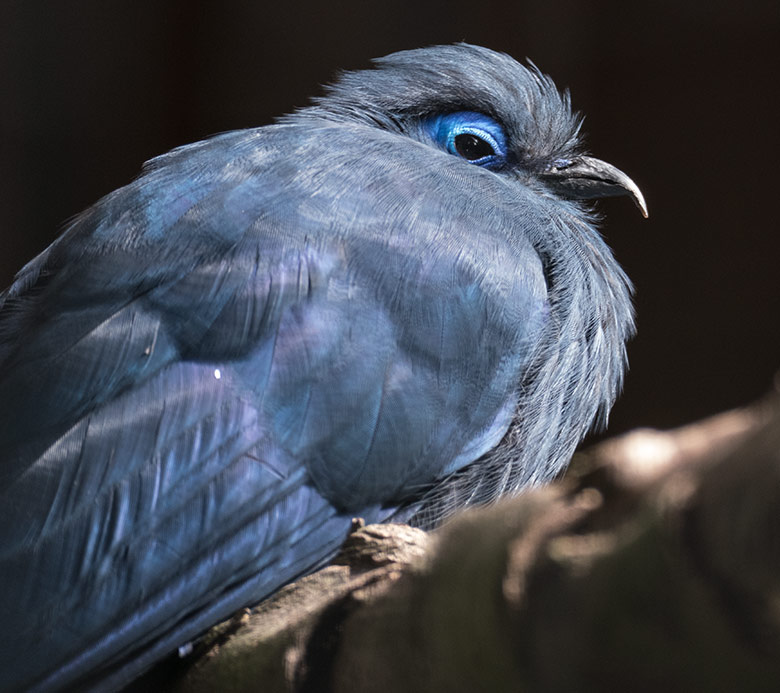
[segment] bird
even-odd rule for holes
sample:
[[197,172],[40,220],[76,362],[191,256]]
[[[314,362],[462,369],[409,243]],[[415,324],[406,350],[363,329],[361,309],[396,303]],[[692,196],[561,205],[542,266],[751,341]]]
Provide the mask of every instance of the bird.
[[586,154],[571,98],[536,67],[484,47],[456,44],[401,51],[377,60],[370,68],[342,73],[310,104],[263,127],[227,132],[147,161],[138,179],[104,197],[72,221],[52,245],[21,269],[0,298],[0,686],[5,690],[116,689],[229,615],[329,561],[344,540],[355,516],[370,522],[401,521],[428,529],[438,526],[460,507],[485,503],[557,477],[588,430],[603,423],[620,390],[626,367],[626,342],[634,335],[633,287],[599,232],[595,199],[627,194],[647,217],[643,193],[622,170]]

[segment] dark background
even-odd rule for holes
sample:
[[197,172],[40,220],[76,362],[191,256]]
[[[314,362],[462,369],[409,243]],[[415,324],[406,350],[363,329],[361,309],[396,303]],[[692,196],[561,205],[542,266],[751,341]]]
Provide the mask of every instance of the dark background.
[[465,40],[531,59],[573,93],[574,105],[585,113],[590,151],[628,172],[645,192],[652,216],[645,222],[626,198],[603,202],[605,235],[636,285],[640,335],[629,346],[631,367],[624,396],[612,413],[612,433],[640,425],[672,426],[746,402],[770,389],[780,359],[780,283],[777,265],[780,225],[777,221],[779,170],[778,46],[780,42],[780,2],[772,2],[575,0],[329,2],[81,1],[2,0],[0,12],[0,286],[9,284],[14,272],[55,238],[65,220],[136,175],[143,161],[170,148],[225,130],[261,125],[305,102],[340,68],[365,68],[370,58],[406,48]]

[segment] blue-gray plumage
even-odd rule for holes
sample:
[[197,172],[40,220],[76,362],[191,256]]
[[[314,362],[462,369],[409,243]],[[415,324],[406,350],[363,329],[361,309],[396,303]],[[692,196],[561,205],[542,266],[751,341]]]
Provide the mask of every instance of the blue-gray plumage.
[[399,53],[378,61],[377,69],[344,74],[317,103],[267,127],[221,135],[153,159],[136,181],[104,198],[73,222],[61,238],[24,268],[0,300],[0,685],[3,690],[120,685],[204,629],[328,559],[343,541],[355,514],[374,522],[396,517],[431,527],[460,505],[485,501],[557,475],[593,421],[604,419],[620,387],[625,361],[624,343],[633,330],[629,283],[596,230],[583,199],[630,193],[645,212],[640,192],[622,172],[579,151],[579,119],[548,78],[500,53],[459,44]]

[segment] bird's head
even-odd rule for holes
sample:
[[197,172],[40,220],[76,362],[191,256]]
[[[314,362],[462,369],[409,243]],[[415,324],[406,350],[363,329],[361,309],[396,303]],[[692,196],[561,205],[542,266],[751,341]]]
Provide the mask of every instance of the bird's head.
[[583,153],[579,134],[582,118],[571,109],[568,92],[559,92],[552,80],[532,65],[525,67],[507,55],[477,46],[458,44],[398,52],[375,61],[377,69],[343,73],[312,109],[320,116],[359,121],[387,130],[401,133],[442,150],[469,163],[503,175],[538,181],[559,196],[568,199],[590,199],[629,194],[646,217],[648,212],[641,192],[629,177],[613,166]]

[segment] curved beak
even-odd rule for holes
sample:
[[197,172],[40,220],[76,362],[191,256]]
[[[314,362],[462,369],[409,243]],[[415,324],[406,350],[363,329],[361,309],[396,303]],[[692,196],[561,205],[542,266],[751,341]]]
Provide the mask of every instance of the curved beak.
[[591,199],[616,196],[628,195],[632,198],[644,217],[648,217],[647,207],[643,196],[637,185],[624,173],[617,168],[597,158],[583,156],[572,159],[558,159],[540,175],[542,180],[563,197],[571,199]]

